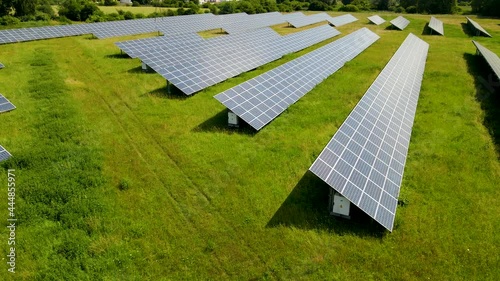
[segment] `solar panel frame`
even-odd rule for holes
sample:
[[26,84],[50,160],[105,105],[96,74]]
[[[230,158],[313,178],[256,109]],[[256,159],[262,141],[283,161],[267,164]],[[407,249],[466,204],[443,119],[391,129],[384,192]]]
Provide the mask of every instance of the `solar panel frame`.
[[4,147],[0,145],[0,162],[1,162],[8,159],[13,156],[4,148]]
[[477,49],[477,53],[481,55],[484,58],[499,80],[500,82],[500,58],[494,53],[476,41],[472,41],[475,46]]
[[377,15],[372,15],[374,16],[367,17],[369,21],[376,25],[378,25],[382,24],[386,22],[386,20],[385,20],[379,16]]
[[374,219],[389,231],[393,230],[396,209],[406,161],[409,144],[428,52],[429,44],[410,33],[329,142],[311,166],[309,170],[319,177],[335,190]]
[[466,18],[468,22],[469,26],[472,26],[476,32],[475,33],[476,36],[483,34],[483,35],[488,37],[492,37],[483,27],[473,20],[468,17],[466,17]]
[[398,16],[398,17],[390,21],[391,24],[397,28],[401,30],[404,30],[409,24],[411,22],[402,16]]
[[358,20],[357,18],[350,14],[346,14],[341,16],[333,17],[328,19],[329,23],[336,27],[338,27],[350,23],[354,22]]
[[429,24],[429,28],[432,30],[433,30],[439,34],[444,36],[444,31],[443,22],[439,20],[432,16],[431,17]]
[[5,97],[1,94],[0,95],[0,113],[8,112],[9,111],[16,109],[16,106],[13,104]]
[[258,131],[277,117],[285,110],[329,76],[342,67],[346,62],[351,60],[381,37],[365,28],[361,29],[298,58],[236,86],[215,96],[216,99]]

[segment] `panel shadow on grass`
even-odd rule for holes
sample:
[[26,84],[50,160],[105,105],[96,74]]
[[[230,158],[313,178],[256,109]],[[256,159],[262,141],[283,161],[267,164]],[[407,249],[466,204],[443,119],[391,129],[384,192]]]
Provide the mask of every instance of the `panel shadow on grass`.
[[128,54],[124,53],[117,53],[115,54],[109,54],[105,56],[106,58],[115,59],[130,59],[130,56]]
[[382,238],[387,231],[370,217],[358,208],[351,204],[350,219],[336,217],[329,214],[328,207],[330,187],[311,172],[307,171],[300,180],[286,199],[267,224],[266,227],[274,227],[285,226],[308,230],[312,229],[326,231],[340,235],[351,234],[359,236],[366,236]]
[[470,37],[473,37],[474,35],[471,29],[468,25],[467,23],[461,23],[461,26],[464,33]]
[[429,23],[426,23],[424,26],[423,30],[422,31],[421,35],[432,35],[431,29],[429,27]]
[[240,126],[237,128],[232,128],[228,127],[228,111],[229,110],[225,109],[218,113],[214,116],[205,121],[193,129],[193,132],[221,132],[231,134],[236,133],[248,135],[253,136],[258,132],[241,119],[240,120]]
[[143,70],[141,66],[136,66],[138,67],[135,67],[126,71],[129,73],[133,73],[138,74],[142,73],[144,74],[148,74],[151,72],[147,72]]
[[186,100],[191,96],[186,95],[175,87],[173,86],[170,87],[170,92],[167,87],[166,85],[165,87],[161,87],[148,93],[150,95],[161,98],[165,98],[175,100]]
[[491,136],[494,142],[497,154],[500,158],[500,82],[488,64],[482,56],[465,53],[463,56],[467,63],[468,72],[474,77],[476,90],[475,97],[478,102],[479,102],[484,113],[484,117],[483,124],[487,129]]

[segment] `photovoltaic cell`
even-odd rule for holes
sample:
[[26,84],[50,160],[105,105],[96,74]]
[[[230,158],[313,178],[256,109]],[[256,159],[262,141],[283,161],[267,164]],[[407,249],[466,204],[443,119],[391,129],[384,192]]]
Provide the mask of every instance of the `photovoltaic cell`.
[[405,18],[401,16],[398,16],[398,17],[394,19],[391,21],[390,22],[392,25],[401,30],[403,30],[407,27],[410,22]]
[[384,19],[377,15],[373,15],[373,16],[368,17],[369,21],[377,25],[383,24],[385,21]]
[[474,45],[475,45],[477,49],[477,53],[484,57],[484,58],[490,66],[491,68],[494,72],[499,80],[500,80],[500,58],[494,53],[477,42],[476,41],[472,41]]
[[443,22],[439,20],[434,17],[431,16],[431,18],[429,24],[429,28],[430,28],[436,32],[441,35],[445,35],[444,34]]
[[6,160],[11,157],[11,154],[0,145],[0,162]]
[[1,113],[13,110],[16,108],[10,101],[1,94],[0,95],[0,113]]
[[336,27],[340,26],[357,21],[358,19],[351,15],[351,14],[347,14],[345,15],[334,17],[327,19],[329,22],[331,24]]
[[184,93],[190,95],[200,90],[270,62],[280,58],[287,53],[298,51],[325,40],[333,37],[339,34],[337,30],[327,25],[325,25],[280,37],[275,40],[266,40],[261,44],[250,44],[242,45],[238,48],[226,51],[216,56],[211,56],[191,61],[186,61],[181,64],[168,67],[162,69],[157,72]]
[[481,35],[489,37],[492,37],[487,31],[483,29],[483,27],[473,20],[467,17],[466,18],[468,22],[468,25],[472,27],[475,35],[477,36]]
[[429,46],[427,43],[410,33],[397,51],[309,169],[343,196],[373,218],[388,230],[392,231],[394,222],[398,198],[415,114]]
[[259,130],[320,83],[343,66],[346,62],[351,60],[377,40],[379,36],[365,28],[355,32],[311,52],[217,95],[214,97],[219,101],[254,128]]

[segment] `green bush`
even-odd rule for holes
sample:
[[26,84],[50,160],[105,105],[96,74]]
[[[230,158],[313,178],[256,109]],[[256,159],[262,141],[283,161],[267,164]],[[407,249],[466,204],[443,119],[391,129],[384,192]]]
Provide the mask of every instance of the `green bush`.
[[123,15],[124,19],[127,20],[135,19],[135,15],[130,11],[126,11]]
[[104,5],[107,6],[114,6],[118,5],[117,1],[115,0],[104,0]]
[[137,19],[141,19],[147,17],[142,13],[138,13],[136,14],[135,15],[136,20]]
[[141,6],[139,2],[135,1],[133,1],[132,4],[133,7],[137,7]]
[[405,9],[403,7],[399,6],[395,8],[394,11],[394,12],[399,13],[405,13]]
[[5,15],[7,16],[0,17],[0,25],[15,25],[20,23],[20,21],[19,19],[9,15]]
[[40,21],[49,21],[51,18],[51,16],[45,13],[41,12],[36,12],[35,16],[35,20]]
[[339,11],[350,12],[359,12],[359,8],[357,6],[350,4],[346,5],[345,5],[339,8]]
[[109,21],[114,21],[123,20],[125,19],[124,16],[117,13],[111,13],[106,15],[105,16],[106,20]]
[[413,14],[417,13],[417,7],[415,6],[410,6],[406,8],[406,13]]

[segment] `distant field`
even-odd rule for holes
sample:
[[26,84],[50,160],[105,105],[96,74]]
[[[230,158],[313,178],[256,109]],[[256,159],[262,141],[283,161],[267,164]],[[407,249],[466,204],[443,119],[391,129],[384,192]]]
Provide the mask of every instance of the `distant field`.
[[[0,115],[0,144],[13,154],[14,158],[0,165],[0,184],[6,187],[6,168],[16,168],[17,259],[16,280],[435,280],[500,280],[500,203],[500,95],[488,90],[495,80],[480,57],[476,57],[472,39],[500,55],[500,19],[476,19],[494,38],[469,37],[463,15],[437,15],[444,22],[445,37],[426,35],[425,27],[430,15],[403,15],[412,22],[404,31],[388,30],[389,22],[378,26],[368,24],[367,13],[354,13],[359,21],[338,28],[342,35],[216,85],[187,98],[167,93],[164,79],[158,74],[141,72],[140,61],[123,57],[113,43],[145,35],[99,40],[85,36],[0,45],[0,60],[7,68],[0,70],[0,91],[18,107],[15,111]],[[330,217],[327,211],[328,187],[306,171],[406,37],[410,31],[430,44],[400,197],[407,205],[398,207],[394,231],[390,234],[365,218],[349,220]],[[314,89],[259,132],[227,129],[227,110],[212,96],[365,26],[382,37],[377,42]],[[0,191],[1,219],[7,219],[7,190]],[[7,229],[3,226],[0,235],[4,255],[8,254]],[[5,264],[0,269],[0,280],[12,280]],[[282,34],[294,32],[293,28],[282,25],[273,27]],[[378,13],[387,20],[395,18],[395,13]],[[118,7],[106,7],[108,14]],[[133,10],[146,14],[155,11]]]

